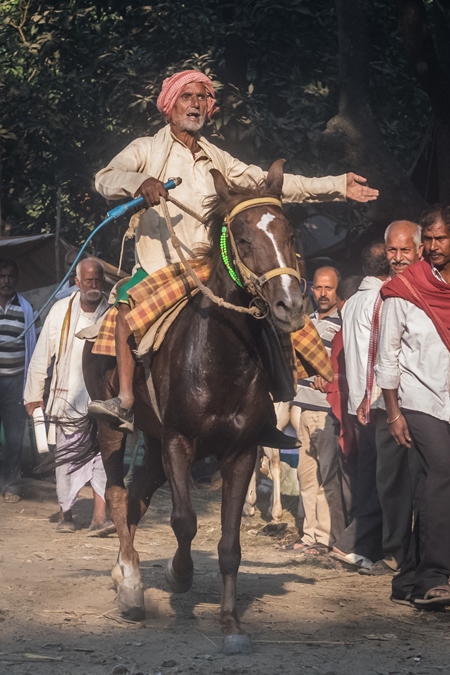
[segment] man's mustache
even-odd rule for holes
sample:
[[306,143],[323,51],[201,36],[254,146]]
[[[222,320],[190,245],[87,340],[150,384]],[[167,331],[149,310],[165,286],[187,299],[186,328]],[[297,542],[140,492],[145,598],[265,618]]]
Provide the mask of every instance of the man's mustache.
[[91,300],[97,300],[101,298],[102,296],[102,290],[92,289],[88,291],[85,294],[86,299]]

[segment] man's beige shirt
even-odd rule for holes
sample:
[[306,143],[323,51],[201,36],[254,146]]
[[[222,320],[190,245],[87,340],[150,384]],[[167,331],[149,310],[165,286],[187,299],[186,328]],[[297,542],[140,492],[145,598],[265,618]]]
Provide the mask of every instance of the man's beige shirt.
[[[153,137],[144,137],[136,139],[114,158],[109,165],[96,175],[96,188],[106,199],[113,200],[134,197],[141,184],[150,176],[165,182],[172,177],[181,177],[182,183],[173,192],[175,198],[203,217],[207,209],[207,198],[215,195],[214,182],[209,170],[216,167],[228,180],[242,186],[251,186],[263,179],[268,174],[255,165],[247,165],[221,150],[201,136],[198,140],[201,151],[194,156],[188,148],[170,133],[170,127],[166,126]],[[171,244],[167,226],[160,206],[148,209],[141,217],[136,232],[136,246],[138,262],[148,274],[180,259]],[[282,199],[286,202],[297,202],[340,201],[345,200],[346,186],[346,175],[310,178],[285,174]],[[208,233],[204,225],[172,204],[168,203],[172,225],[188,258],[196,245],[208,242]]]

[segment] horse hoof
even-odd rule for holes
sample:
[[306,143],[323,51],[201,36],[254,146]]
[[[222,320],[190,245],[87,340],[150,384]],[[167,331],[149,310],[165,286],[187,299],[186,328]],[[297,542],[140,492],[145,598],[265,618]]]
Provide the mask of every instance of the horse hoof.
[[226,655],[244,655],[253,653],[252,645],[250,637],[246,634],[234,634],[224,636],[223,641],[223,653]]
[[165,576],[168,583],[172,592],[179,594],[189,591],[192,585],[193,579],[193,570],[188,577],[183,577],[179,575],[175,572],[173,568],[172,559],[169,559],[166,565],[165,572]]
[[131,621],[142,621],[145,617],[144,593],[142,582],[130,583],[130,580],[125,580],[118,586],[116,602],[119,609],[123,617]]
[[136,622],[142,622],[145,618],[145,609],[142,607],[130,607],[132,608],[122,609],[121,612],[121,616],[125,619],[129,621]]
[[256,510],[254,506],[250,506],[246,504],[244,504],[243,511],[242,515],[245,517],[253,517],[255,514]]

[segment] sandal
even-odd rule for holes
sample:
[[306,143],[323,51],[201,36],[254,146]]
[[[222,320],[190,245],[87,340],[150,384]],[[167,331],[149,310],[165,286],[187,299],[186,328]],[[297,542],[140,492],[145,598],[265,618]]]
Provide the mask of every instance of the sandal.
[[87,532],[87,537],[105,537],[112,533],[116,532],[116,528],[112,520],[109,519],[102,523],[91,524]]
[[21,496],[17,494],[13,493],[10,493],[6,492],[3,497],[5,502],[10,503],[17,503],[21,501]]
[[[450,606],[450,585],[442,585],[434,587],[426,592],[423,598],[415,598],[413,602],[416,607],[421,608],[431,608],[434,606],[439,607]],[[446,595],[430,595],[435,591],[439,591],[441,590],[446,591]]]
[[324,544],[320,543],[316,543],[316,544],[308,546],[305,550],[304,553],[307,555],[312,555],[317,556],[322,555],[326,555],[330,553],[332,549],[328,546]]
[[373,564],[371,560],[361,555],[352,552],[347,554],[345,554],[332,550],[330,553],[330,557],[342,563],[356,567],[360,569],[370,569]]
[[61,533],[74,533],[75,531],[75,524],[71,521],[62,520],[60,521],[59,521],[56,527],[56,532]]
[[293,542],[292,543],[281,546],[281,550],[286,551],[293,551],[299,553],[304,553],[306,549],[311,545],[304,544],[301,540],[297,540]]
[[131,410],[121,407],[121,399],[117,397],[105,400],[95,400],[90,403],[88,407],[88,414],[105,421],[122,431],[129,433],[133,433],[134,429],[134,414]]
[[410,608],[415,609],[414,602],[411,598],[411,593],[410,593],[405,596],[401,597],[402,596],[395,596],[393,593],[390,597],[390,601],[396,604],[397,604],[410,607]]

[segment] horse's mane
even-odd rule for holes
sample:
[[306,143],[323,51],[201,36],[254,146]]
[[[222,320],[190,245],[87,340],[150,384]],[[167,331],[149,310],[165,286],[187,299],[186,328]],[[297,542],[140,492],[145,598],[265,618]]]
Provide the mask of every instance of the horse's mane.
[[238,204],[246,200],[262,197],[273,197],[280,198],[280,195],[269,189],[264,179],[259,182],[255,181],[253,186],[240,186],[233,183],[229,183],[229,194],[227,199],[223,199],[218,195],[211,196],[206,200],[207,210],[205,227],[209,227],[209,246],[203,245],[196,247],[194,254],[195,259],[202,263],[214,266],[217,257],[220,256],[220,237],[225,218]]

